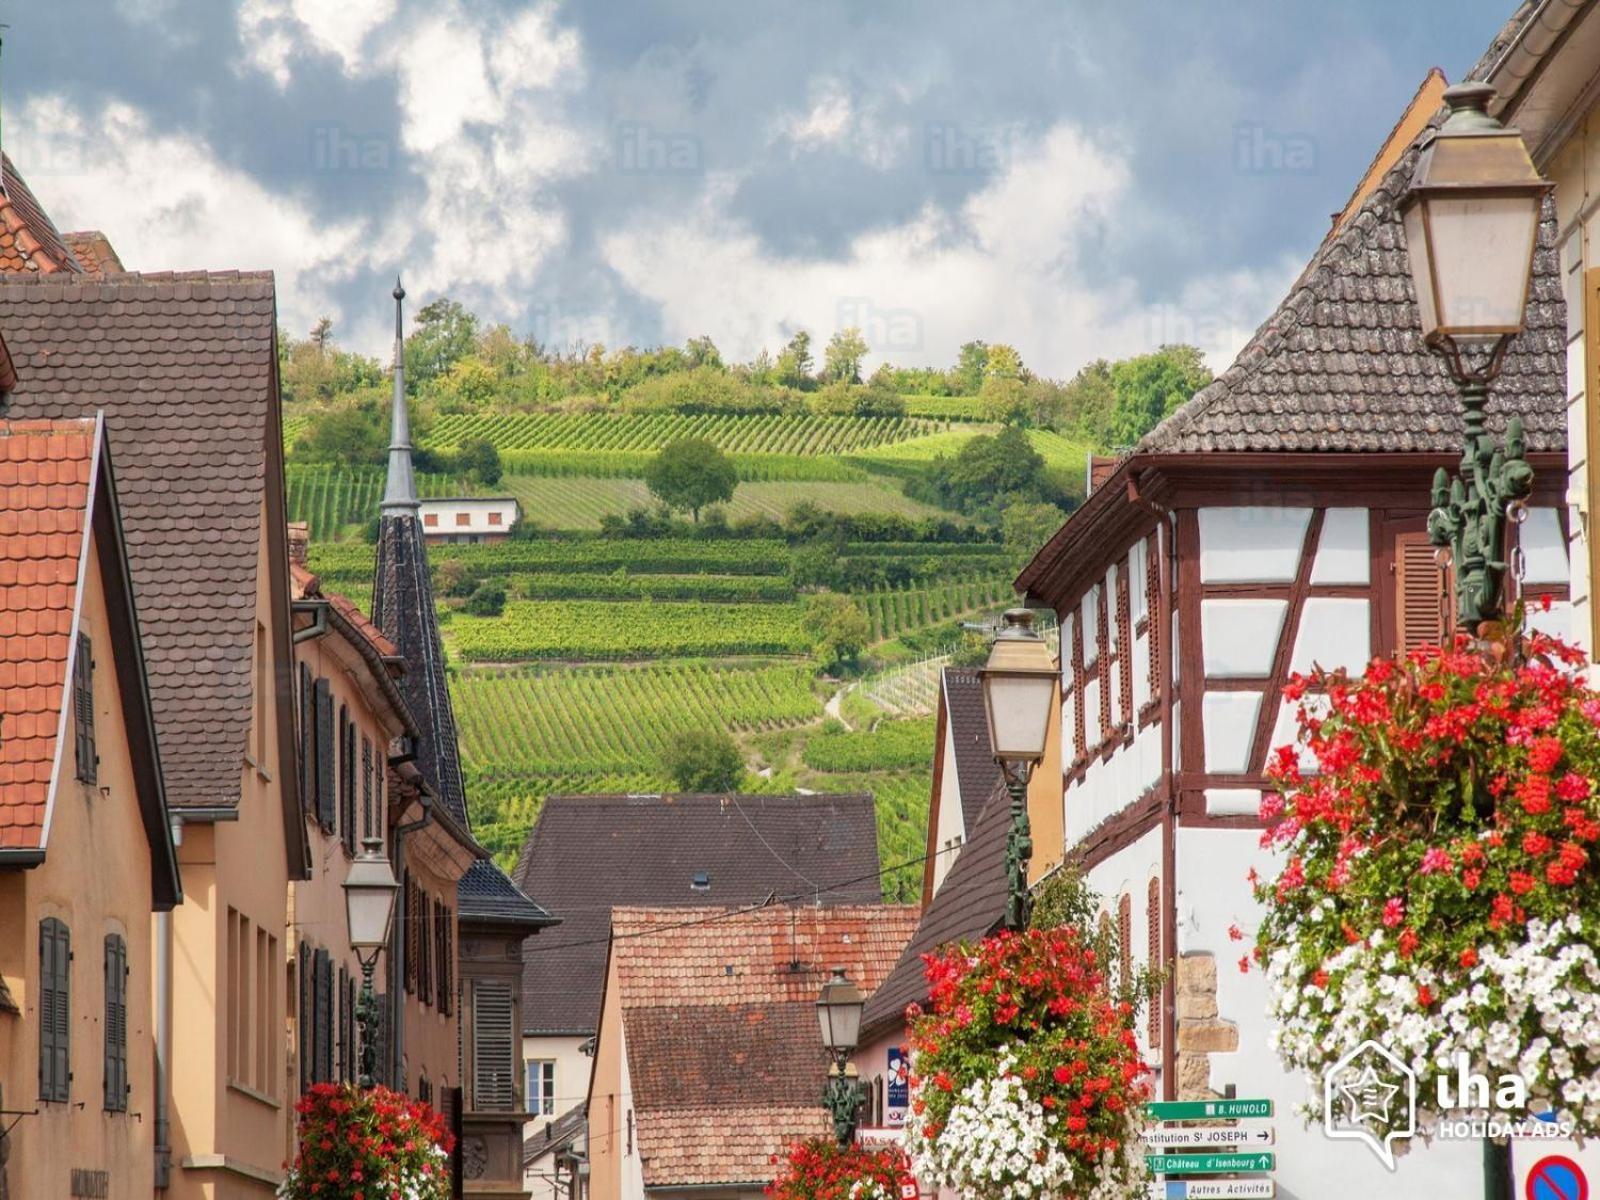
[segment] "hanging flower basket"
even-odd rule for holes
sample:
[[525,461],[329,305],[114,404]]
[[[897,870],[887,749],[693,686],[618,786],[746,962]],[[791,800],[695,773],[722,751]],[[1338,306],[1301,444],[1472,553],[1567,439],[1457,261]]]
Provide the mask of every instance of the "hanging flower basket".
[[780,1175],[765,1188],[766,1195],[776,1200],[901,1200],[908,1185],[915,1197],[915,1180],[904,1152],[897,1146],[870,1148],[855,1144],[841,1146],[833,1138],[815,1138],[794,1145],[784,1160]]
[[352,1085],[315,1084],[298,1103],[300,1151],[277,1195],[284,1200],[448,1200],[450,1193],[449,1151],[454,1143],[441,1115],[425,1104],[383,1087],[363,1090]]
[[1424,648],[1401,658],[1375,660],[1360,678],[1324,673],[1292,683],[1289,698],[1300,700],[1300,740],[1317,762],[1316,773],[1302,772],[1296,747],[1279,748],[1270,767],[1279,792],[1263,800],[1264,844],[1281,850],[1285,865],[1274,880],[1251,879],[1266,911],[1254,951],[1273,988],[1277,1049],[1286,1063],[1304,1072],[1320,1115],[1324,1077],[1340,1058],[1370,1038],[1397,1055],[1416,1073],[1418,1131],[1426,1136],[1442,1114],[1437,1080],[1456,1080],[1459,1054],[1489,1082],[1519,1074],[1535,1112],[1549,1107],[1585,1135],[1600,1132],[1600,874],[1595,859],[1600,830],[1600,696],[1581,683],[1582,654],[1550,638],[1531,633],[1517,646]]
[[1150,1083],[1132,1029],[1133,1006],[1112,1000],[1098,954],[1071,928],[997,934],[976,946],[962,945],[926,957],[931,1009],[910,1011],[913,1063],[911,1112],[906,1125],[907,1146],[916,1175],[978,1200],[1101,1200],[1142,1195],[1147,1183],[1140,1132]]

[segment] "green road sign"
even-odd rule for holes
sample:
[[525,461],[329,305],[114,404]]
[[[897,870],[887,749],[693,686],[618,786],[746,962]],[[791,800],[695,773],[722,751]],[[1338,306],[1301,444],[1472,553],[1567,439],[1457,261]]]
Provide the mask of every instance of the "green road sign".
[[1168,1175],[1268,1172],[1274,1170],[1275,1156],[1271,1152],[1249,1153],[1233,1153],[1197,1154],[1175,1153],[1146,1155],[1146,1164],[1151,1173]]
[[1146,1105],[1147,1115],[1158,1121],[1190,1121],[1269,1117],[1273,1115],[1273,1102],[1269,1099],[1221,1099],[1201,1101],[1152,1102]]

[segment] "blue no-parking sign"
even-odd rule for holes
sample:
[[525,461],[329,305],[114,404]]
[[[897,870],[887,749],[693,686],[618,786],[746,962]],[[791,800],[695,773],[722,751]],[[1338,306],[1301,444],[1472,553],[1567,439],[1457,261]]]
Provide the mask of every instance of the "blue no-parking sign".
[[1589,1186],[1585,1172],[1577,1162],[1564,1156],[1552,1155],[1540,1159],[1533,1164],[1527,1177],[1525,1188],[1526,1200],[1589,1200]]

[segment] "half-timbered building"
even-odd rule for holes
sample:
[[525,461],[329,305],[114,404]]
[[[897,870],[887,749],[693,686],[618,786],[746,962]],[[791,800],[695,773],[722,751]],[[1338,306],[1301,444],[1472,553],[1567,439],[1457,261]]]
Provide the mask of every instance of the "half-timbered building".
[[[1438,639],[1445,630],[1444,581],[1424,529],[1433,473],[1456,467],[1464,437],[1456,396],[1443,364],[1421,343],[1398,205],[1417,157],[1414,141],[1392,139],[1356,202],[1328,235],[1286,298],[1225,372],[1102,473],[1090,496],[1020,575],[1018,588],[1060,616],[1064,847],[1107,903],[1136,959],[1173,968],[1139,1033],[1166,1098],[1266,1097],[1279,1106],[1279,1188],[1291,1195],[1321,1195],[1320,1181],[1336,1171],[1351,1185],[1390,1180],[1379,1164],[1302,1128],[1290,1110],[1305,1098],[1303,1082],[1283,1072],[1269,1043],[1265,980],[1240,968],[1259,918],[1245,877],[1252,867],[1270,876],[1276,865],[1260,844],[1259,810],[1268,753],[1294,738],[1294,708],[1281,702],[1285,681],[1316,666],[1360,670],[1374,655]],[[1491,427],[1501,432],[1511,412],[1523,420],[1536,486],[1516,535],[1521,592],[1554,601],[1532,618],[1559,632],[1568,623],[1563,299],[1557,275],[1554,222],[1546,212],[1525,332],[1513,343],[1490,403]],[[1437,1145],[1401,1167],[1410,1194],[1457,1194],[1477,1181],[1477,1145]]]

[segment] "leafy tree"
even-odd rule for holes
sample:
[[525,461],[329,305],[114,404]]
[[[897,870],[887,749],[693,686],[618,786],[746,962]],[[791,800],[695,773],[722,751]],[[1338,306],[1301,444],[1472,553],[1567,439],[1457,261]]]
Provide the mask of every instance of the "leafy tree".
[[871,625],[860,606],[850,597],[833,592],[823,592],[808,596],[803,615],[803,627],[812,637],[816,655],[824,667],[830,669],[854,665],[871,639]]
[[963,395],[976,395],[987,373],[988,361],[988,347],[982,340],[972,340],[960,346],[957,363],[951,372],[957,393]]
[[1058,530],[1065,518],[1063,511],[1055,505],[1041,502],[1009,504],[1002,515],[1001,526],[1004,546],[1018,569],[1025,565]]
[[862,362],[868,352],[868,346],[859,329],[854,326],[834,332],[825,350],[825,363],[823,373],[825,379],[850,383],[859,383]]
[[1024,378],[1026,374],[1019,352],[1009,345],[997,343],[987,348],[984,373],[985,378],[1016,379]]
[[294,446],[295,458],[300,462],[362,465],[383,463],[387,451],[388,433],[384,415],[375,404],[351,404],[325,413],[309,425]]
[[499,452],[488,439],[475,439],[462,444],[454,456],[454,465],[457,472],[484,486],[494,486],[501,480],[503,469]]
[[697,438],[677,440],[665,446],[646,467],[645,480],[650,492],[671,508],[689,511],[697,523],[701,509],[710,504],[731,500],[737,481],[737,474],[731,459],[708,440]]
[[422,307],[416,314],[413,333],[405,339],[405,362],[408,385],[413,389],[428,386],[474,349],[478,327],[478,318],[457,301],[442,297]]
[[1030,416],[1028,388],[1015,376],[993,375],[984,379],[979,392],[984,415],[987,420],[1011,424],[1026,422]]
[[1165,345],[1154,352],[1118,362],[1109,369],[1115,397],[1109,428],[1112,444],[1117,447],[1132,446],[1147,432],[1212,380],[1212,373],[1204,364],[1201,352],[1194,345]]
[[1097,449],[1110,449],[1112,412],[1116,402],[1116,393],[1111,376],[1111,365],[1106,359],[1097,359],[1087,364],[1062,388],[1061,421],[1068,430]]
[[866,386],[857,389],[852,410],[854,415],[861,417],[902,417],[905,413],[905,403],[894,384],[892,376],[880,368],[872,377]]
[[666,774],[678,791],[693,793],[726,793],[736,791],[745,777],[745,767],[738,745],[729,734],[721,730],[688,730],[672,738],[663,756],[663,765]]
[[479,585],[467,600],[464,608],[467,613],[477,616],[498,617],[502,615],[506,604],[507,594],[504,585],[494,580],[488,580]]
[[712,367],[720,370],[724,365],[719,351],[710,336],[703,336],[692,338],[685,344],[684,353],[691,367]]
[[814,362],[810,349],[810,334],[804,330],[800,330],[793,336],[780,354],[774,369],[777,380],[782,385],[801,389],[808,388],[813,382],[811,376]]
[[492,366],[474,354],[469,354],[452,364],[435,382],[435,390],[441,411],[452,413],[469,413],[485,406],[494,399],[501,386],[501,380]]

